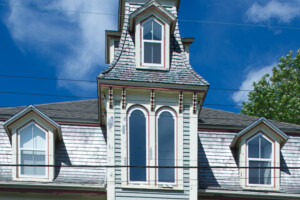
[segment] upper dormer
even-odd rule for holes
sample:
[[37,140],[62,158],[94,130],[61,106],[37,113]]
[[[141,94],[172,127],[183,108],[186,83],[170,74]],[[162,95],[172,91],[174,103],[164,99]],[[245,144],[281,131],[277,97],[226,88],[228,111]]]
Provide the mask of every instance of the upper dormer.
[[118,31],[106,31],[106,63],[111,65],[99,75],[99,83],[106,84],[116,84],[116,81],[122,81],[121,86],[130,82],[142,82],[156,84],[167,84],[162,87],[178,88],[178,85],[184,85],[188,86],[180,89],[207,90],[208,82],[198,75],[190,65],[189,58],[189,48],[193,41],[193,38],[181,38],[177,18],[179,4],[179,0],[120,0],[119,5],[119,24]]

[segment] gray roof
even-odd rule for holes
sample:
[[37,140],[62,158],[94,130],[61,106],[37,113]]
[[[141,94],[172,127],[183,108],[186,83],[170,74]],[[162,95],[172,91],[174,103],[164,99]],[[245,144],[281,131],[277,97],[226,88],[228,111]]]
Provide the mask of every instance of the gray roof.
[[[55,121],[64,122],[78,122],[95,123],[99,123],[98,116],[98,103],[97,99],[92,99],[90,100],[72,101],[66,102],[54,103],[35,105],[34,106],[50,118]],[[203,108],[200,115],[198,124],[199,128],[207,128],[212,129],[216,128],[241,130],[258,120],[260,118],[235,113],[226,111],[219,110],[208,108]],[[17,107],[0,108],[0,119],[8,119],[16,114],[26,108],[26,106]],[[271,120],[269,121],[276,126],[281,130],[291,132],[296,131],[300,132],[300,125],[293,124]]]
[[[40,111],[53,120],[57,122],[61,121],[66,122],[99,123],[98,116],[98,99],[92,99],[90,100],[73,101],[65,102],[53,103],[34,105]],[[28,106],[22,106],[18,107],[9,107],[0,109],[0,119],[8,119],[10,118],[27,107]]]
[[[191,85],[208,86],[209,84],[205,79],[195,72],[193,68],[190,65],[185,55],[184,49],[182,43],[179,31],[178,24],[177,24],[173,35],[171,35],[170,42],[170,69],[167,71],[156,70],[136,69],[135,52],[134,39],[134,35],[129,32],[129,17],[125,18],[119,48],[116,50],[114,60],[111,65],[98,76],[100,80],[102,79],[109,80],[132,81],[151,83],[177,84],[186,85]],[[133,8],[124,8],[131,12],[135,12]],[[169,10],[176,16],[176,10]]]

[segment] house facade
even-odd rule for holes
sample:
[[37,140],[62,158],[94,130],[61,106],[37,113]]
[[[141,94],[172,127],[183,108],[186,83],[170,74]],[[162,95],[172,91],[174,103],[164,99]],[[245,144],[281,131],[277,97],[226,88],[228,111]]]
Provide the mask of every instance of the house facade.
[[290,124],[202,107],[209,86],[208,82],[193,70],[189,62],[189,46],[193,42],[193,38],[180,38],[177,16],[180,0],[119,0],[119,26],[117,31],[106,31],[106,61],[110,66],[97,77],[98,99],[92,100],[45,104],[25,107],[4,108],[0,109],[0,199],[106,199],[110,200],[171,199],[193,200],[201,199],[300,199],[300,180],[299,159],[300,125]]

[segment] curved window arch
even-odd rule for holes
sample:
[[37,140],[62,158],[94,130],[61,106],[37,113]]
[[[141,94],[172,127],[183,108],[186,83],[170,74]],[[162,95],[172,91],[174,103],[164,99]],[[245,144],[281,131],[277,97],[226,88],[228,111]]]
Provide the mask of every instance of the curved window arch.
[[272,169],[268,167],[273,167],[273,142],[271,141],[265,136],[261,133],[258,134],[247,141],[248,163],[249,170],[248,171],[248,183],[251,184],[268,185],[272,185],[272,175],[273,169]]
[[[22,165],[47,165],[47,133],[44,129],[34,122],[31,122],[25,126],[18,131],[19,149],[18,147],[19,163]],[[19,175],[22,177],[30,176],[30,177],[34,176],[39,177],[47,177],[47,172],[46,167],[42,167],[22,166],[19,169]]]
[[[128,115],[128,160],[130,166],[147,166],[147,151],[148,119],[148,115],[147,111],[143,108],[138,106],[135,106],[129,110]],[[145,167],[129,167],[129,182],[147,182],[147,171]]]
[[142,23],[142,64],[147,65],[162,66],[163,62],[163,55],[164,49],[163,51],[164,46],[163,41],[163,25],[154,18],[151,18],[146,21]]
[[[171,166],[175,166],[176,156],[176,119],[176,113],[172,110],[168,108],[162,108],[157,114],[157,120],[156,124],[157,134],[157,176],[158,183],[175,183],[175,169]],[[172,168],[159,168],[162,167],[167,167],[171,167]]]

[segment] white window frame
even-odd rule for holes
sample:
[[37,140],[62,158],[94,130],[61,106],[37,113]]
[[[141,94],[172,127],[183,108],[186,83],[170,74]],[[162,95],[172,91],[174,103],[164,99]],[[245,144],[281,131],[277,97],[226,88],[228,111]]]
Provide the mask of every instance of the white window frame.
[[156,128],[155,126],[156,132],[156,143],[155,147],[156,151],[156,166],[158,166],[158,121],[160,114],[166,111],[170,113],[173,117],[174,123],[174,168],[174,180],[176,180],[172,183],[173,182],[159,182],[158,179],[158,169],[160,168],[156,168],[156,184],[161,185],[170,185],[174,186],[177,185],[178,179],[177,177],[178,169],[176,168],[177,164],[177,160],[178,154],[177,150],[178,145],[177,142],[178,138],[177,133],[178,132],[177,127],[177,112],[172,109],[168,107],[166,107],[157,111],[156,118]]
[[[141,23],[141,52],[142,62],[141,62],[143,66],[160,67],[158,68],[164,67],[165,57],[164,59],[165,49],[165,29],[165,25],[155,18],[154,17],[150,17],[150,18]],[[144,60],[145,55],[144,48],[144,44],[145,42],[152,43],[157,43],[161,44],[161,62],[160,64],[152,63],[145,63]],[[153,20],[159,24],[161,25],[161,40],[150,40],[144,39],[144,24],[152,20]]]
[[[250,165],[250,161],[254,161],[271,162],[271,174],[270,172],[271,183],[269,184],[253,184],[249,183],[250,179],[249,173],[250,169],[251,168],[248,168],[247,173],[247,185],[250,186],[270,187],[272,187],[274,186],[274,176],[273,178],[274,170],[274,155],[275,151],[274,146],[274,141],[273,141],[266,136],[260,132],[261,133],[259,133],[255,135],[250,138],[247,139],[246,147],[247,149],[247,156],[246,154],[247,159],[246,164],[247,162],[247,167],[251,166]],[[258,137],[261,136],[271,143],[272,144],[271,149],[272,147],[271,159],[257,158],[249,158],[249,142],[250,142],[257,137]],[[261,148],[260,145],[259,148]]]
[[[131,107],[127,115],[127,133],[128,131],[127,138],[127,163],[130,165],[130,125],[130,117],[132,112],[136,110],[139,110],[143,112],[145,117],[146,123],[146,166],[150,165],[149,164],[149,157],[148,153],[149,145],[148,146],[149,140],[149,114],[146,108],[145,108],[141,106],[138,105]],[[148,184],[149,170],[150,169],[146,168],[146,180],[144,181],[131,181],[130,178],[130,167],[128,167],[127,170],[127,180],[129,184],[136,184],[143,185]]]
[[[18,130],[18,148],[17,152],[18,156],[18,163],[21,163],[21,152],[22,150],[37,151],[45,151],[45,165],[48,165],[48,155],[49,157],[48,150],[48,140],[49,142],[48,135],[48,131],[44,130],[46,129],[44,128],[37,123],[33,121],[30,122]],[[46,147],[43,149],[23,148],[22,149],[20,145],[21,143],[21,137],[20,137],[22,130],[26,128],[31,125],[34,125],[45,133],[45,141]],[[21,167],[18,167],[18,177],[23,178],[48,178],[48,175],[49,167],[45,167],[45,176],[33,175],[25,175],[21,173]]]

